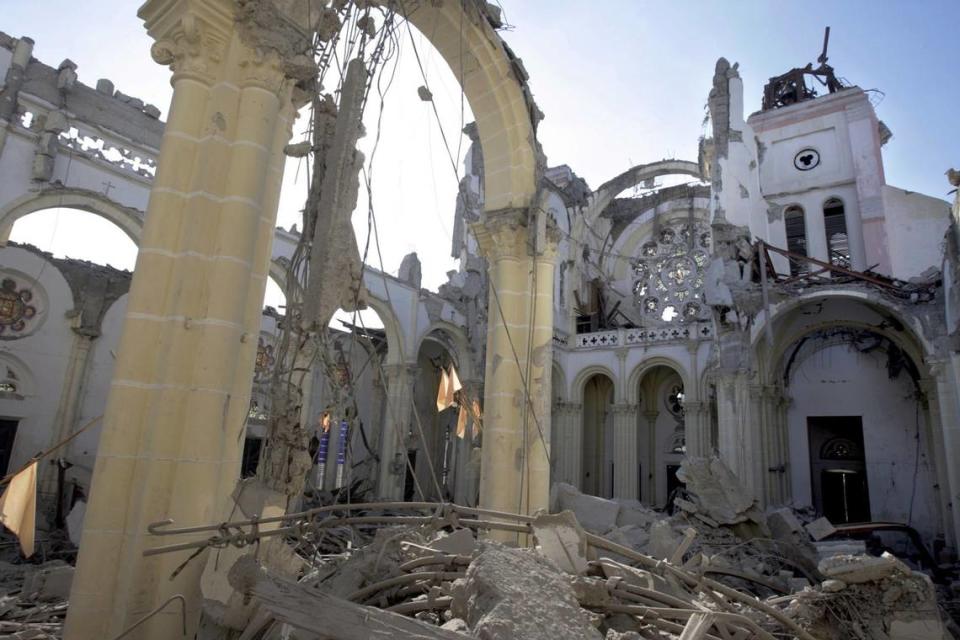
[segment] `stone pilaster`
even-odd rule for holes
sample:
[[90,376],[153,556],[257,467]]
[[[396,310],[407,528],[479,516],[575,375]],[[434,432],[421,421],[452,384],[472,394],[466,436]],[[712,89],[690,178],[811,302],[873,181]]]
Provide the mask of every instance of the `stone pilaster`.
[[[951,520],[950,525],[954,536],[952,542],[955,549],[960,549],[960,473],[960,398],[957,391],[960,380],[960,354],[950,354],[946,360],[930,362],[931,372],[936,382],[936,398],[939,411],[940,425],[939,432],[943,445],[943,459],[947,484],[946,489],[948,509],[945,516]],[[938,469],[940,459],[938,454]]]
[[709,421],[708,406],[703,402],[692,400],[685,400],[683,405],[684,411],[684,423],[686,455],[693,457],[710,456],[709,435]]
[[612,406],[614,425],[614,497],[620,498],[639,499],[638,487],[639,483],[638,460],[638,405],[627,403],[619,403]]
[[749,376],[746,372],[723,372],[716,377],[717,393],[719,455],[746,487],[750,489],[758,497],[762,496],[763,486],[761,473],[762,455],[759,425],[754,423],[758,418],[755,398]]
[[551,462],[553,466],[553,482],[564,482],[579,488],[581,481],[583,417],[583,404],[559,402],[554,405],[552,431]]
[[643,475],[645,476],[643,485],[644,500],[651,506],[657,506],[658,457],[656,424],[659,412],[655,410],[649,410],[642,413],[647,426],[646,458],[643,462]]
[[[282,150],[289,139],[294,110],[288,67],[276,51],[255,49],[240,37],[235,3],[224,0],[151,0],[139,10],[155,43],[151,51],[155,61],[172,67],[173,96],[151,194],[101,437],[65,635],[70,640],[100,640],[114,637],[174,594],[186,596],[188,635],[192,638],[200,612],[199,578],[205,558],[197,558],[171,579],[189,552],[144,558],[143,550],[166,542],[147,533],[149,523],[170,518],[181,526],[222,520],[237,478],[250,395],[252,374],[284,160]],[[173,606],[138,628],[136,638],[163,639],[182,636],[180,612]]]
[[414,386],[419,370],[415,364],[395,364],[383,366],[386,390],[386,410],[380,442],[380,469],[378,481],[378,494],[382,499],[399,500],[403,498],[404,482],[408,467],[406,460],[406,441],[412,427],[414,394]]
[[541,229],[531,228],[527,210],[520,209],[486,214],[484,220],[472,226],[480,247],[487,260],[490,285],[485,379],[484,428],[480,489],[480,505],[486,508],[530,514],[548,506],[550,478],[548,455],[551,434],[550,417],[554,274],[558,235],[553,225],[538,216],[533,220]]
[[[94,337],[85,333],[75,331],[56,413],[49,447],[54,446],[72,433],[77,426],[84,386],[89,370],[90,357]],[[40,481],[42,491],[49,493],[55,491],[56,483],[55,467],[49,464],[45,464],[40,467],[41,474]],[[66,451],[60,451],[58,456],[64,455]]]

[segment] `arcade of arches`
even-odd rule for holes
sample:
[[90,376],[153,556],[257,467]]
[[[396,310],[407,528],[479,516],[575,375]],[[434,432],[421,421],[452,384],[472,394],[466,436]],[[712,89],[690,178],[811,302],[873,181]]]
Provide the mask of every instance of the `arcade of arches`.
[[[56,70],[31,57],[32,42],[0,34],[0,66],[13,100],[0,102],[0,465],[13,469],[95,417],[105,419],[66,447],[68,497],[51,472],[41,474],[41,512],[62,501],[89,501],[66,637],[81,640],[114,636],[175,593],[184,594],[191,626],[199,620],[201,562],[178,569],[179,557],[144,558],[151,522],[206,523],[225,518],[237,480],[257,470],[278,384],[293,389],[301,428],[311,438],[307,500],[346,491],[393,500],[445,501],[529,514],[548,507],[551,484],[563,482],[589,494],[666,508],[683,487],[676,473],[685,457],[719,456],[763,507],[806,506],[838,523],[882,519],[911,525],[932,546],[955,551],[960,540],[960,351],[954,347],[960,327],[960,237],[946,201],[888,186],[880,166],[825,160],[836,158],[882,158],[874,108],[858,87],[744,117],[740,72],[721,59],[710,92],[710,122],[698,161],[666,160],[631,167],[594,190],[567,165],[547,166],[535,135],[539,115],[518,60],[500,38],[494,14],[469,2],[420,3],[408,17],[455,72],[474,115],[457,201],[450,206],[457,269],[435,293],[422,288],[417,254],[407,255],[395,276],[365,265],[359,276],[374,324],[346,312],[319,332],[326,340],[306,365],[292,356],[284,331],[297,304],[273,293],[264,307],[267,280],[282,282],[300,243],[300,231],[275,227],[280,182],[294,115],[310,87],[295,49],[306,32],[242,23],[228,0],[150,0],[141,9],[157,62],[171,67],[174,91],[169,120],[100,81],[94,89],[78,82],[69,64]],[[57,205],[95,213],[113,223],[138,246],[135,272],[52,255],[17,241],[17,220]],[[440,406],[437,393],[454,369],[462,386],[456,409]],[[179,621],[171,614],[151,621],[148,638],[174,637]],[[281,513],[301,500],[272,494],[262,513]],[[800,156],[825,159],[820,167],[795,166]],[[471,408],[463,437],[459,407]],[[826,121],[838,135],[819,135]]]

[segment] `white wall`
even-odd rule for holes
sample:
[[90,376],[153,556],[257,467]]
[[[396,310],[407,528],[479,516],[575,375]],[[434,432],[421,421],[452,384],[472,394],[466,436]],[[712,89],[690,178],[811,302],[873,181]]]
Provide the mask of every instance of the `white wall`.
[[862,416],[866,463],[872,519],[907,523],[913,501],[912,525],[929,537],[936,529],[938,511],[933,487],[936,481],[926,444],[924,414],[919,413],[919,459],[917,455],[918,416],[913,382],[905,371],[892,380],[888,377],[884,354],[879,352],[868,354],[856,352],[846,345],[834,345],[815,352],[794,366],[788,393],[792,400],[788,413],[791,482],[795,505],[810,505],[812,500],[808,435],[806,422],[807,416]]
[[0,417],[20,419],[10,465],[14,470],[51,444],[52,429],[74,337],[65,314],[73,308],[72,292],[57,268],[32,252],[14,247],[5,247],[0,264],[0,279],[9,274],[21,285],[26,282],[35,283],[30,287],[34,294],[33,304],[38,312],[35,331],[26,336],[10,340],[0,340],[0,360],[7,354],[25,365],[33,382],[32,394],[22,400],[0,399]]
[[944,246],[944,237],[950,221],[950,206],[945,200],[885,185],[883,195],[886,218],[887,236],[890,243],[890,253],[893,277],[905,280],[917,276],[930,267],[939,267]]

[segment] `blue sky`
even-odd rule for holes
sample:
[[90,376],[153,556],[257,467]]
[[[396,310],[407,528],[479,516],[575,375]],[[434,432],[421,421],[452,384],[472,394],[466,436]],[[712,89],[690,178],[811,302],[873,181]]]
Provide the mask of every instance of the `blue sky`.
[[[526,65],[537,104],[547,114],[538,133],[550,164],[568,164],[594,187],[635,164],[672,156],[694,160],[714,65],[720,55],[740,64],[747,112],[757,110],[766,79],[817,59],[825,25],[832,27],[829,57],[839,76],[865,89],[880,89],[885,93],[877,112],[895,134],[883,151],[888,184],[944,198],[950,188],[942,173],[950,166],[960,166],[960,127],[957,123],[960,83],[956,81],[960,52],[954,32],[960,22],[960,4],[957,0],[796,2],[747,0],[647,1],[502,0],[510,30],[502,34]],[[385,271],[395,272],[404,253],[416,250],[423,261],[424,285],[434,288],[445,280],[444,272],[457,267],[449,253],[457,179],[452,172],[432,110],[415,96],[422,81],[410,52],[408,37],[399,63],[397,80],[387,100],[382,140],[375,165],[374,193]],[[81,82],[92,85],[101,77],[111,78],[119,90],[157,104],[165,113],[170,94],[168,71],[149,59],[150,41],[136,15],[137,1],[0,0],[0,30],[14,36],[28,35],[36,41],[34,56],[55,67],[66,56],[77,62]],[[90,250],[122,265],[124,238],[86,242],[82,238],[108,238],[90,220],[59,212],[19,222],[12,236],[78,257]],[[417,40],[446,134],[455,147],[460,124],[459,89],[434,51],[418,35]],[[294,221],[306,187],[292,163],[287,170],[278,221],[286,227]],[[366,226],[366,206],[363,202],[353,218],[362,244]]]

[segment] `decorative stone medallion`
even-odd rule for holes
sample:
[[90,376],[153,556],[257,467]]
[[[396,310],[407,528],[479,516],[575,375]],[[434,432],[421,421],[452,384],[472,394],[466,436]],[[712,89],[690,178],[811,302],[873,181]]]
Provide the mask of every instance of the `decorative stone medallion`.
[[28,323],[37,313],[36,307],[30,304],[33,298],[33,293],[28,287],[19,288],[15,280],[9,277],[3,279],[0,283],[0,338],[18,338],[24,331]]

